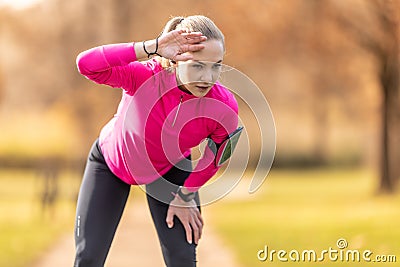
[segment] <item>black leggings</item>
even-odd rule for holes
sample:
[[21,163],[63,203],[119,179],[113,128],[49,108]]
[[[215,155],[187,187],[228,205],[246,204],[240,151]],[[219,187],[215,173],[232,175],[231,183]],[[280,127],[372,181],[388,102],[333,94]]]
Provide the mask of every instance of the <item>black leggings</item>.
[[[75,241],[76,251],[74,267],[100,267],[104,265],[108,253],[116,230],[123,212],[130,190],[130,186],[122,181],[112,173],[106,164],[97,140],[92,147],[88,159],[78,199],[75,227]],[[163,179],[159,179],[146,186],[148,205],[157,231],[166,267],[196,267],[196,245],[187,243],[184,227],[178,219],[174,217],[174,227],[169,229],[165,221],[169,205],[150,196],[149,192],[160,192],[160,187],[165,194],[164,198],[173,199],[171,192],[175,190],[175,186],[166,184]],[[163,178],[177,185],[182,185],[190,173],[190,166],[183,168],[173,167]],[[181,161],[186,165],[191,161]],[[199,206],[199,199],[197,194],[196,201]],[[136,264],[133,259],[132,265]]]

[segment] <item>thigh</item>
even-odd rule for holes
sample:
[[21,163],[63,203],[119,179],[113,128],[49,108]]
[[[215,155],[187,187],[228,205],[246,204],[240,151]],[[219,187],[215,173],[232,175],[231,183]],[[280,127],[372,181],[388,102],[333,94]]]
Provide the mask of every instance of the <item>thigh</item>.
[[162,251],[165,264],[169,267],[192,267],[196,266],[196,244],[189,244],[186,239],[186,235],[184,227],[178,218],[174,216],[174,226],[169,229],[166,223],[166,218],[169,205],[154,198],[148,195],[147,199],[152,218],[157,232]]
[[[186,235],[184,227],[178,218],[174,218],[174,228],[167,228],[166,220],[169,204],[173,198],[172,192],[176,192],[177,186],[182,185],[187,177],[191,174],[188,168],[173,167],[165,176],[146,186],[147,195],[147,199],[152,218],[158,235],[165,263],[169,267],[192,267],[196,266],[196,244],[189,244],[186,240]],[[197,193],[195,199],[200,208],[200,203],[198,194]]]
[[130,186],[123,182],[112,173],[106,165],[99,149],[95,144],[88,159],[82,183],[79,194],[76,214],[75,237],[76,251],[75,266],[103,266],[124,208],[130,191]]

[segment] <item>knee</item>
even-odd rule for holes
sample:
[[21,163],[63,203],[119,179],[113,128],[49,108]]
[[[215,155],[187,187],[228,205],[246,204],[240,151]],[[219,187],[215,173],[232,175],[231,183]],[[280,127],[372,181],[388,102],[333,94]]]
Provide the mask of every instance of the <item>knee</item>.
[[193,245],[188,245],[184,247],[175,246],[167,248],[163,246],[164,258],[166,262],[168,267],[192,267],[196,266],[196,245],[192,244]]

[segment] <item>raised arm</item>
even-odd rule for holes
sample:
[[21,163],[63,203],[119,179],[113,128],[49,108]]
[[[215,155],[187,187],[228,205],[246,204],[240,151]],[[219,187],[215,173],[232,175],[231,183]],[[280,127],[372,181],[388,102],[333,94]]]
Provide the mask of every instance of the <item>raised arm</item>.
[[139,82],[146,80],[152,74],[152,70],[137,61],[148,59],[148,55],[156,53],[165,58],[173,60],[188,60],[192,58],[192,54],[186,52],[197,51],[204,48],[204,44],[199,44],[207,39],[200,33],[187,33],[182,30],[174,30],[156,39],[143,42],[112,44],[100,46],[90,49],[79,54],[76,61],[79,72],[90,80],[100,84],[105,84],[114,87],[120,87],[132,92]]
[[137,76],[144,75],[146,72],[144,68],[140,70],[140,66],[138,65],[136,52],[135,52],[133,43],[122,43],[120,44],[112,44],[100,46],[87,50],[79,54],[76,61],[79,72],[87,78],[99,84],[105,84],[114,87],[120,87],[130,91],[134,86],[134,77],[130,71],[139,68],[137,71]]

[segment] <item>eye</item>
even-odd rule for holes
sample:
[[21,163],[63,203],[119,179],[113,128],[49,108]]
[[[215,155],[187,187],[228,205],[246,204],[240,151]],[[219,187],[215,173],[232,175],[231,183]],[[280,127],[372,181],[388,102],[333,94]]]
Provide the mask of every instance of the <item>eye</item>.
[[196,69],[202,69],[203,67],[203,65],[199,64],[192,64],[192,67]]
[[222,64],[218,63],[217,63],[213,65],[213,68],[216,69],[220,69],[222,66]]

